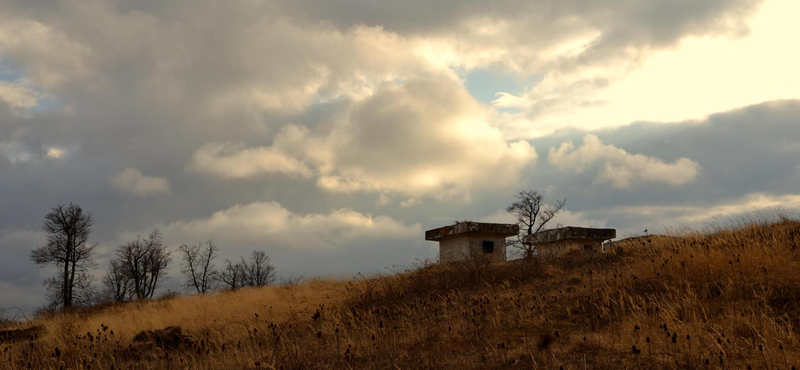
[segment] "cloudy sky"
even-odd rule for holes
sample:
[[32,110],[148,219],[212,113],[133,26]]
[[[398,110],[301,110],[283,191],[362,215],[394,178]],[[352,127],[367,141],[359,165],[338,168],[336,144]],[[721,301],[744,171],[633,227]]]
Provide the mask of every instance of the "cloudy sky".
[[[31,249],[44,244],[43,217],[56,204],[75,202],[94,215],[93,241],[99,243],[97,258],[103,268],[116,246],[158,227],[171,247],[213,239],[223,248],[218,264],[258,249],[268,252],[283,278],[364,273],[411,266],[418,260],[436,257],[436,244],[424,241],[423,230],[462,220],[511,221],[503,211],[519,189],[539,189],[550,201],[566,197],[568,207],[559,220],[563,224],[615,227],[622,236],[670,227],[699,226],[765,207],[800,210],[800,53],[798,47],[800,3],[794,0],[596,0],[400,1],[238,0],[232,1],[0,0],[0,306],[39,307],[45,300],[41,282],[51,271],[38,269],[27,259]],[[164,288],[178,288],[177,266]]]

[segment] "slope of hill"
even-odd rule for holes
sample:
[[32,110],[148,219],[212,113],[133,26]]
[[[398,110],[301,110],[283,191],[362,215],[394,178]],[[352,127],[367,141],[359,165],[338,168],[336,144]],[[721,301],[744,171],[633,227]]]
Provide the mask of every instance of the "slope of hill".
[[[789,221],[770,223],[753,221],[734,227],[682,233],[680,238],[653,236],[616,244],[608,253],[593,255],[576,254],[549,260],[538,259],[500,264],[469,263],[456,266],[426,266],[402,274],[345,281],[311,281],[302,284],[122,305],[37,319],[30,325],[42,325],[44,332],[33,340],[13,338],[0,339],[0,369],[257,369],[487,369],[498,368],[543,369],[610,369],[641,368],[664,369],[795,369],[800,366],[800,223]],[[160,338],[161,333],[137,333],[169,326],[181,327],[181,335]]]

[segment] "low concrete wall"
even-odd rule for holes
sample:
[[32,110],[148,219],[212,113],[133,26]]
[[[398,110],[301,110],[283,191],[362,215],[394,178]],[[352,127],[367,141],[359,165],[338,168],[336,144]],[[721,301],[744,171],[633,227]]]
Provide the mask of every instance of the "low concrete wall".
[[567,240],[549,243],[538,243],[534,245],[537,247],[537,255],[545,257],[552,256],[558,256],[566,254],[572,251],[578,251],[594,253],[602,253],[602,243],[591,239]]

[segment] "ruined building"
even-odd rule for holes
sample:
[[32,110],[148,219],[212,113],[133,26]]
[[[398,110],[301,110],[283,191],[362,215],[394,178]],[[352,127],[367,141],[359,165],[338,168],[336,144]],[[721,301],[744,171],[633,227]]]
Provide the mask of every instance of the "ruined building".
[[439,241],[440,262],[447,263],[462,261],[472,258],[486,259],[493,261],[502,262],[506,261],[506,238],[517,235],[519,231],[519,226],[514,224],[478,223],[478,222],[467,221],[426,231],[425,240]]

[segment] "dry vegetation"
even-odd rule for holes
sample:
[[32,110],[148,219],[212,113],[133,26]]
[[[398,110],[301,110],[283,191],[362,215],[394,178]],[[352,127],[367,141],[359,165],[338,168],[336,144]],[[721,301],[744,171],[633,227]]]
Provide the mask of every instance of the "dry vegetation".
[[[46,332],[33,341],[20,340],[1,342],[0,369],[183,369],[464,369],[469,368],[614,369],[637,368],[670,369],[795,369],[800,363],[800,223],[792,221],[764,222],[752,219],[735,226],[638,238],[617,244],[609,253],[598,255],[577,254],[551,260],[533,260],[499,264],[472,263],[458,266],[426,266],[402,274],[349,281],[313,281],[291,286],[243,290],[237,292],[122,305],[37,319],[33,324],[44,326]],[[177,324],[194,339],[172,350],[131,341],[140,330],[161,328]]]

